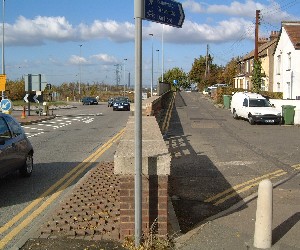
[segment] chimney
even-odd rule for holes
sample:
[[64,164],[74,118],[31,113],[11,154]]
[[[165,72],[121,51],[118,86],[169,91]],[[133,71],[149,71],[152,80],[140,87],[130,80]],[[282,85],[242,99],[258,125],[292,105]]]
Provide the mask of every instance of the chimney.
[[277,31],[272,31],[271,30],[270,41],[274,41],[273,40],[278,38],[279,37],[279,33],[281,32]]
[[259,38],[258,41],[258,47],[259,47],[269,41],[268,38]]

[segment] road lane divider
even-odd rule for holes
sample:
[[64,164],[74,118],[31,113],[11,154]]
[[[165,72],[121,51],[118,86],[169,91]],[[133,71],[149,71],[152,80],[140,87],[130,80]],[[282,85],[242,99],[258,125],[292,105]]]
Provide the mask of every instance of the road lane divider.
[[[263,179],[268,178],[272,178],[272,176],[274,176],[273,178],[278,177],[277,175],[281,176],[282,175],[287,174],[287,172],[281,169],[270,173],[266,174],[247,181],[240,184],[234,186],[222,192],[215,195],[204,200],[204,202],[208,202],[218,205],[222,203],[232,197],[236,196],[239,190],[244,190],[245,188],[245,191],[259,184],[256,184]],[[220,200],[223,202],[218,202],[216,201]]]
[[[263,180],[259,180],[259,181],[252,184],[241,189],[235,191],[214,203],[213,205],[217,206],[223,203],[229,199],[236,196],[237,195],[244,192],[248,191],[250,189],[255,187],[259,185],[259,183]],[[275,175],[270,176],[269,179],[271,180],[286,174],[288,173],[284,171]]]
[[[237,185],[226,190],[209,198],[206,199],[205,202],[209,202],[214,203],[212,204],[216,206],[219,205],[223,203],[229,199],[234,197],[239,194],[247,191],[250,189],[255,187],[259,185],[260,181],[267,178],[272,179],[278,178],[279,177],[288,173],[288,172],[285,171],[281,169],[274,172],[263,175],[245,182]],[[297,164],[290,167],[294,169],[293,170],[298,172],[300,169],[300,164]]]
[[[53,202],[59,197],[63,190],[67,188],[75,179],[91,165],[107,150],[117,141],[120,139],[123,134],[125,129],[123,129],[108,141],[99,148],[82,162],[69,172],[62,178],[48,189],[40,196],[30,204],[21,212],[3,226],[0,229],[0,234],[2,234],[24,217],[34,208],[40,203],[48,196],[52,195],[45,201],[26,218],[17,226],[10,231],[5,237],[0,240],[0,249],[2,249],[23,229],[34,219],[39,215]],[[57,189],[55,193],[52,192]]]

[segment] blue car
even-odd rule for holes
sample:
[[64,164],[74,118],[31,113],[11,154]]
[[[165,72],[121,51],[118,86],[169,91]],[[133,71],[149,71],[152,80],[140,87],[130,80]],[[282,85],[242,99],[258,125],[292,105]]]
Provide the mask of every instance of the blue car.
[[98,102],[96,98],[92,97],[84,97],[82,100],[83,105],[98,105]]
[[125,97],[117,97],[119,98],[115,98],[113,105],[113,111],[119,110],[123,110],[130,111],[130,103],[129,98]]
[[14,171],[19,170],[20,174],[25,177],[29,177],[32,173],[33,169],[33,148],[30,142],[26,136],[24,130],[16,120],[11,116],[7,114],[0,113],[0,177]]

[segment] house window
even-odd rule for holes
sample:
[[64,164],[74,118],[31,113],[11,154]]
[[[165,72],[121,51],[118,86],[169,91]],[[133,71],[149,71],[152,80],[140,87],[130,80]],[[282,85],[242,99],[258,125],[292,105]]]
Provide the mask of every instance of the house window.
[[279,75],[280,75],[281,63],[281,55],[278,55],[277,57],[277,61],[276,74]]
[[246,73],[249,73],[250,68],[249,61],[248,59],[246,62]]
[[289,82],[287,82],[288,94],[287,100],[288,99],[292,99],[291,87],[291,83]]
[[287,53],[287,59],[288,57],[287,64],[287,71],[291,70],[291,52]]
[[266,90],[265,81],[266,80],[262,79],[261,86],[261,90],[264,91]]

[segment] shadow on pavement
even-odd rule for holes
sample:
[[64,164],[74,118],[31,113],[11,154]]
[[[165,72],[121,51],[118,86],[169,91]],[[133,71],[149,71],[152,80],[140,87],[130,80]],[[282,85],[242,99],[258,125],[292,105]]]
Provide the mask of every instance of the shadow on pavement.
[[218,205],[205,201],[207,199],[232,187],[230,184],[210,159],[209,157],[202,152],[197,152],[190,143],[191,135],[184,134],[182,123],[186,124],[190,121],[181,121],[178,112],[181,109],[186,105],[180,94],[176,94],[175,103],[173,108],[171,121],[169,127],[168,136],[169,150],[172,155],[171,168],[171,172],[169,180],[169,194],[172,200],[173,205],[180,227],[182,233],[188,232],[205,219],[225,210],[243,199],[236,193],[232,193],[233,198]]
[[300,220],[300,212],[297,212],[286,220],[281,224],[276,227],[273,231],[273,244],[277,243],[277,242],[289,232],[291,228],[295,226]]

